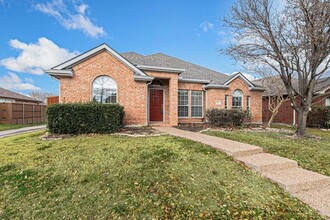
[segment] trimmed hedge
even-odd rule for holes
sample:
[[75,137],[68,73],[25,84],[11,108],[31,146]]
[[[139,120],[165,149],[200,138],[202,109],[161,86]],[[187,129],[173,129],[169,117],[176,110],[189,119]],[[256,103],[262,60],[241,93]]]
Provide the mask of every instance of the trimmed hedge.
[[330,128],[330,107],[316,106],[317,107],[313,107],[311,111],[309,113],[307,119],[307,126],[310,127],[329,128]]
[[206,116],[210,125],[215,126],[221,127],[228,126],[239,126],[243,124],[245,122],[250,120],[251,116],[250,112],[248,111],[244,111],[240,109],[219,109],[213,108],[215,109],[209,109],[206,114]]
[[110,104],[88,103],[74,103],[72,104],[56,104],[48,106],[46,112],[48,124],[48,128],[51,133],[60,134],[75,134],[98,133],[110,133],[115,132],[122,126],[122,122],[124,115],[124,108],[117,104]]

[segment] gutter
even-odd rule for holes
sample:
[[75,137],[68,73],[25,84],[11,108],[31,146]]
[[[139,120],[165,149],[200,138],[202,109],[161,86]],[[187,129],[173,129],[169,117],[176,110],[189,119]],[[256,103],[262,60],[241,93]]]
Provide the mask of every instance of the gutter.
[[73,75],[72,70],[64,70],[54,69],[51,69],[44,71],[51,76],[56,77],[73,77]]
[[225,85],[219,85],[213,84],[215,85],[207,85],[203,86],[203,89],[229,89],[229,86]]
[[163,67],[153,66],[141,65],[137,65],[136,67],[142,70],[146,70],[160,72],[179,73],[177,74],[179,74],[187,70],[184,69],[174,68]]
[[148,82],[153,80],[154,78],[155,77],[148,76],[134,75],[134,80],[137,81],[144,81]]
[[211,82],[211,80],[206,80],[196,79],[192,79],[179,77],[179,82],[194,83],[207,84]]

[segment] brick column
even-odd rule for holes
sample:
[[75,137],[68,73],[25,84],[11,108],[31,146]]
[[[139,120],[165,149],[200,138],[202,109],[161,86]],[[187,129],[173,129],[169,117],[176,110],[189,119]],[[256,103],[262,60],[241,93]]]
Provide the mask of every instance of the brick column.
[[178,124],[178,76],[173,74],[174,75],[170,78],[169,85],[169,105],[170,122],[169,122],[171,126],[177,126]]

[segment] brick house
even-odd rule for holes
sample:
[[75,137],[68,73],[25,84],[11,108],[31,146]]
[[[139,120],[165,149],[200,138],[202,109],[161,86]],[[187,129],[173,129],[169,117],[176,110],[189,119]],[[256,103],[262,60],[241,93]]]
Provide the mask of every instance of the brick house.
[[[330,106],[330,77],[326,78],[322,78],[317,81],[314,91],[315,91],[315,96],[319,96],[313,100],[313,106]],[[281,106],[278,113],[275,117],[273,123],[279,123],[295,125],[297,124],[298,115],[293,108],[290,100],[286,100]],[[254,84],[265,87],[265,90],[263,94],[262,103],[262,122],[268,122],[271,116],[271,113],[268,108],[269,102],[268,100],[270,96],[274,96],[278,93],[270,86],[266,86],[268,83],[264,84],[266,78],[253,81]],[[293,80],[294,87],[298,88],[298,80]],[[283,96],[287,98],[287,94],[283,85]],[[275,84],[277,82],[271,81]],[[276,80],[282,80],[278,79]]]
[[31,103],[38,104],[42,102],[34,98],[17,93],[0,87],[0,103]]
[[138,125],[161,124],[175,126],[181,123],[200,123],[205,121],[206,110],[212,108],[236,108],[249,109],[252,114],[252,121],[256,123],[262,123],[262,96],[263,88],[252,83],[240,72],[229,76],[170,56],[160,53],[147,56],[132,52],[119,54],[107,45],[103,44],[46,71],[50,75],[58,79],[60,83],[59,94],[59,102],[86,102],[93,101],[105,103],[118,103],[124,107],[125,112],[124,125]]

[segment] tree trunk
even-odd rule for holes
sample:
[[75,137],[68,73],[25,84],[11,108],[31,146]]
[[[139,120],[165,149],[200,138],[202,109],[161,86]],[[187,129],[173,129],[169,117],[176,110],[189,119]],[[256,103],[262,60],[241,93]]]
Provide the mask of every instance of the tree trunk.
[[278,111],[274,112],[273,112],[267,124],[267,127],[270,127],[273,122],[276,115],[277,115]]
[[298,122],[297,126],[296,135],[300,137],[305,136],[306,133],[307,119],[308,114],[309,110],[307,108],[307,110],[303,107],[301,107],[298,112]]

